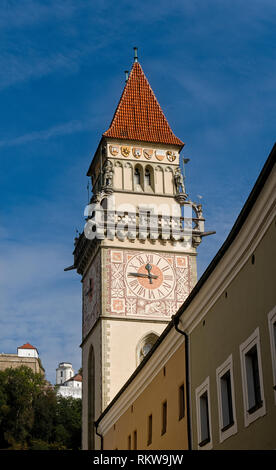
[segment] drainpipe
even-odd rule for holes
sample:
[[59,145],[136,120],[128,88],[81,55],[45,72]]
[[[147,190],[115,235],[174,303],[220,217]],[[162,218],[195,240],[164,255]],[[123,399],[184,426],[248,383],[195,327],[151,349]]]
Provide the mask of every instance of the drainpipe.
[[96,422],[94,422],[95,427],[95,431],[96,435],[100,437],[101,441],[100,451],[101,450],[103,450],[103,436],[99,433],[98,432],[98,423]]
[[183,331],[178,328],[179,322],[179,318],[175,316],[177,315],[172,315],[172,320],[176,331],[181,334],[185,337],[185,365],[186,385],[187,407],[187,423],[188,445],[188,450],[192,450],[191,439],[191,427],[190,406],[190,391],[189,370],[189,337],[187,333]]

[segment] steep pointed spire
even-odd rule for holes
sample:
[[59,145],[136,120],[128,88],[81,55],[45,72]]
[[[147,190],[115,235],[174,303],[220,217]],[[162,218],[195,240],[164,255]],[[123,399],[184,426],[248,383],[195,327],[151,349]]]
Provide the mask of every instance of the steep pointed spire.
[[111,123],[109,128],[102,136],[120,139],[124,139],[175,145],[183,147],[184,143],[179,138],[175,136],[167,121],[150,85],[137,58],[134,63]]

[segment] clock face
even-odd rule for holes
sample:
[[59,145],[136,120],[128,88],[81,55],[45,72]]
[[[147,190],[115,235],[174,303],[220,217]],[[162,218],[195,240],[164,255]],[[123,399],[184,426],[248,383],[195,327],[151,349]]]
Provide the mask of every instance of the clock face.
[[174,271],[169,262],[163,257],[157,254],[150,254],[146,253],[144,254],[139,254],[132,257],[127,263],[125,273],[125,280],[130,290],[137,296],[149,300],[158,300],[167,297],[173,290],[175,283],[175,276]]

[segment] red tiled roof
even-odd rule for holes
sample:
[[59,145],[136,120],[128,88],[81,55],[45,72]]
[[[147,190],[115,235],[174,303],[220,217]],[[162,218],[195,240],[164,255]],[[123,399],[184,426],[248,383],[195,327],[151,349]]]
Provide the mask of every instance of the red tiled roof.
[[72,381],[78,381],[82,382],[82,376],[80,374],[76,374],[76,375],[67,380],[67,382]]
[[137,140],[155,143],[160,143],[177,145],[182,147],[184,144],[179,138],[174,135],[152,90],[139,62],[134,62],[133,66],[116,110],[109,128],[102,136],[121,139]]
[[17,348],[20,349],[38,349],[36,348],[29,343],[25,343],[25,344]]

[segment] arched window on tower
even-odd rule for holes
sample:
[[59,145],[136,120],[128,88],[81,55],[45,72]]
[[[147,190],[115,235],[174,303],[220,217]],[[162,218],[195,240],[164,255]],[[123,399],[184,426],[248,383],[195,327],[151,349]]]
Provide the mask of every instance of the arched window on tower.
[[154,188],[154,179],[153,170],[151,166],[146,166],[145,171],[144,181],[145,185],[144,190],[148,192],[148,191],[152,191]]
[[141,363],[144,358],[149,352],[157,340],[158,339],[158,335],[154,333],[149,333],[140,341],[137,347],[137,365]]
[[141,185],[141,173],[139,168],[137,167],[135,168],[134,177],[134,184],[137,185]]
[[151,186],[151,176],[150,172],[148,168],[146,168],[145,173],[145,185]]
[[141,165],[136,165],[134,171],[134,191],[142,191],[143,189],[143,171]]

